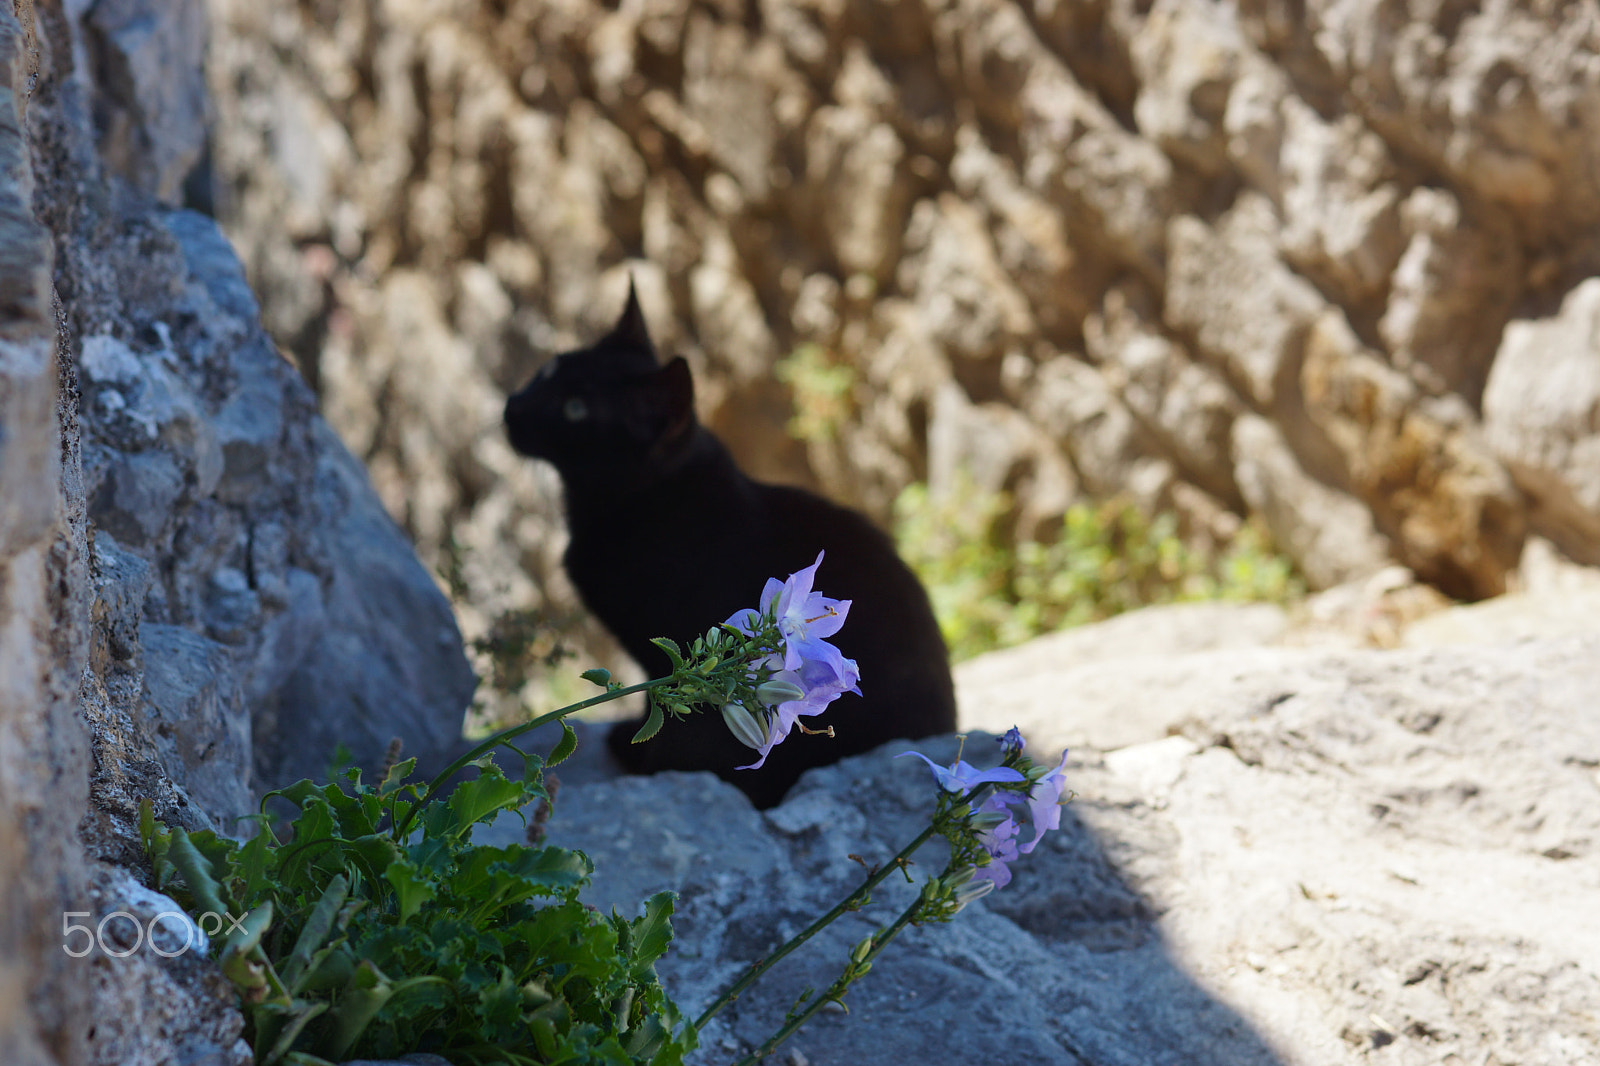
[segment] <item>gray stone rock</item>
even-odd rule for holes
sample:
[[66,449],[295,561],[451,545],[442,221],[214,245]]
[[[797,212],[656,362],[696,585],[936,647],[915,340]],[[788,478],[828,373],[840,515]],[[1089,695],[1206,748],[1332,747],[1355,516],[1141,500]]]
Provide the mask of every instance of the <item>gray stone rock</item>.
[[[460,712],[475,680],[461,653],[460,636],[434,581],[417,563],[403,535],[381,508],[359,463],[345,451],[324,424],[313,429],[321,444],[315,475],[316,506],[310,515],[329,557],[341,561],[322,597],[318,619],[322,626],[293,673],[254,709],[255,765],[259,785],[324,775],[338,744],[345,744],[361,766],[375,765],[393,738],[401,739],[406,755],[418,755],[424,765],[442,766],[460,744]],[[307,595],[302,608],[308,615],[318,610]]]
[[236,818],[252,812],[250,715],[242,697],[234,658],[226,646],[178,626],[147,624],[142,629],[144,699],[134,720],[153,738],[160,762],[176,783],[224,829],[232,829]]
[[[1594,777],[1600,736],[1585,709],[1600,653],[1596,635],[1405,652],[1265,648],[1253,644],[1287,635],[1277,609],[1200,605],[1142,611],[973,663],[962,675],[963,726],[1010,723],[1007,689],[1030,690],[1038,710],[1018,714],[1033,750],[1047,756],[1070,743],[1072,800],[1056,833],[1015,865],[1013,883],[967,908],[948,926],[908,930],[849,995],[850,1015],[821,1014],[789,1043],[808,1063],[899,1063],[910,1053],[943,1062],[957,1047],[992,1046],[998,1062],[1318,1064],[1366,1062],[1378,1050],[1402,1063],[1501,1058],[1555,1066],[1599,1053],[1597,948],[1584,916],[1600,876]],[[699,1011],[747,966],[853,887],[865,863],[883,862],[921,827],[935,786],[920,761],[894,757],[912,745],[939,760],[993,758],[992,736],[979,732],[885,749],[808,773],[782,805],[758,815],[728,785],[702,774],[613,781],[577,773],[561,791],[546,839],[590,854],[598,873],[585,898],[626,914],[661,887],[678,891],[677,941],[658,969],[682,1008]],[[800,989],[825,987],[855,942],[908,902],[915,888],[891,877],[872,904],[816,937],[711,1022],[696,1063],[733,1059],[774,1030]],[[499,844],[522,838],[522,825],[510,818],[479,837]],[[937,847],[913,866],[914,878],[938,872]]]
[[192,0],[156,7],[139,0],[111,0],[81,7],[84,46],[91,58],[98,151],[107,164],[147,192],[174,205],[182,198],[183,183],[200,158],[205,144],[206,96],[204,77],[205,9],[202,0]]
[[[942,1062],[957,1048],[998,1045],[1005,1055],[1050,1063],[1273,1062],[1263,1045],[1232,1012],[1209,999],[1163,957],[1151,918],[1077,820],[1068,815],[1057,847],[1025,883],[1019,872],[1011,915],[974,903],[948,927],[912,928],[889,948],[848,998],[849,1015],[824,1012],[787,1045],[812,1063],[899,1063],[909,1055]],[[850,890],[863,874],[851,857],[881,864],[917,833],[937,787],[919,761],[891,759],[904,743],[809,775],[783,805],[764,816],[752,811],[732,787],[707,775],[662,774],[645,780],[576,786],[562,792],[547,840],[588,852],[600,873],[586,897],[598,907],[630,913],[646,895],[666,887],[679,893],[675,945],[657,969],[682,1008],[699,1012],[744,969]],[[710,1064],[735,1057],[773,1031],[803,987],[825,988],[860,939],[914,899],[914,887],[895,877],[880,886],[872,907],[832,925],[702,1030],[703,1047],[691,1061]],[[937,843],[915,859],[916,878],[939,871]],[[957,742],[945,737],[919,746],[936,758],[953,759]],[[519,837],[522,828],[514,820],[477,839],[501,842]],[[976,734],[967,740],[974,754],[993,741]]]

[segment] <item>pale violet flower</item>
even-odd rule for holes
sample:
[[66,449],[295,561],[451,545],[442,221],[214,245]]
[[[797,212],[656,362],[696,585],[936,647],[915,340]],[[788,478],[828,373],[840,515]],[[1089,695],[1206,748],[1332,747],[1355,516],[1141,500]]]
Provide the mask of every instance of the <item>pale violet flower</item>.
[[773,618],[783,639],[781,670],[799,670],[803,661],[822,662],[832,666],[842,677],[846,661],[836,647],[826,643],[826,638],[835,635],[845,622],[852,601],[832,599],[812,590],[815,574],[826,553],[820,552],[812,565],[792,574],[787,580],[769,579],[763,589],[757,610],[747,609],[737,612],[727,620],[726,624],[748,635],[754,634],[766,618]]
[[[1064,774],[1068,755],[1064,751],[1059,765],[1047,771],[1032,766],[1027,774],[1007,765],[981,771],[959,759],[947,768],[914,751],[901,754],[915,755],[928,765],[942,789],[951,793],[968,793],[983,784],[996,785],[973,809],[965,823],[991,860],[973,875],[976,879],[991,882],[994,888],[1004,887],[1012,878],[1008,863],[1034,850],[1047,831],[1060,828],[1062,797],[1066,790]],[[1025,744],[1019,731],[1014,727],[999,739],[1007,762],[1020,759]],[[1024,818],[1033,831],[1030,839],[1021,840]],[[1026,789],[1014,787],[1026,781]]]
[[1034,831],[1034,838],[1018,847],[1022,853],[1031,853],[1047,831],[1058,829],[1060,824],[1062,797],[1067,788],[1064,775],[1068,754],[1064,750],[1060,763],[1033,783],[1025,799]]
[[1012,793],[996,791],[979,806],[975,815],[994,814],[1002,816],[997,823],[977,830],[976,837],[990,857],[990,863],[978,869],[974,879],[990,881],[996,889],[1007,885],[1012,877],[1008,864],[1017,859],[1019,852],[1016,837],[1020,828],[1013,815],[1008,801],[1018,798]]
[[1025,781],[1025,775],[1010,767],[998,766],[988,770],[981,771],[959,759],[949,767],[943,767],[919,752],[907,751],[896,757],[915,756],[923,760],[929,767],[943,790],[954,793],[965,793],[984,783]]
[[858,665],[824,639],[837,633],[848,613],[850,602],[832,599],[812,590],[816,571],[825,556],[820,551],[815,563],[783,580],[769,579],[761,594],[759,609],[746,609],[735,613],[724,623],[742,633],[753,636],[769,625],[775,625],[782,646],[752,667],[753,677],[767,670],[769,675],[755,687],[762,709],[754,713],[735,703],[724,709],[724,718],[737,739],[761,754],[759,760],[737,769],[759,769],[774,746],[783,740],[801,717],[821,714],[831,702],[847,691],[860,695]]

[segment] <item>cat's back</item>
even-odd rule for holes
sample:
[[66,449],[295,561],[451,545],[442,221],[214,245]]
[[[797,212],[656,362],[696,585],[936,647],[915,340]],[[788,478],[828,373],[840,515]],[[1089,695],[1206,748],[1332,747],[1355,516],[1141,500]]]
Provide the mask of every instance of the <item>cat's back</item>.
[[861,513],[801,489],[784,486],[757,485],[775,551],[769,561],[770,576],[783,577],[811,564],[819,550],[826,552],[815,586],[829,596],[852,601],[849,618],[834,642],[860,666],[865,701],[872,709],[874,743],[899,737],[912,738],[952,731],[956,728],[954,693],[947,653],[931,604],[918,578],[899,557],[889,536]]

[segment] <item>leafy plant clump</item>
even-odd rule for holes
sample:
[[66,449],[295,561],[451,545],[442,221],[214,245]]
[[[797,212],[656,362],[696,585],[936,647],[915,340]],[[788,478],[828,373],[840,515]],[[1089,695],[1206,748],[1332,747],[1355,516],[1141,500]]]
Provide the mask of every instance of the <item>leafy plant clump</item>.
[[1148,519],[1133,503],[1121,498],[1069,507],[1056,540],[1010,543],[1003,526],[1011,505],[1005,493],[982,494],[969,485],[936,502],[919,482],[903,490],[895,505],[897,541],[902,554],[927,587],[953,658],[960,660],[1058,629],[1107,618],[1125,611],[1156,604],[1210,600],[1286,602],[1304,595],[1304,584],[1258,523],[1246,522],[1230,543],[1210,553],[1191,547],[1179,536],[1177,516],[1168,512]]
[[[358,769],[325,786],[303,781],[275,793],[298,808],[281,841],[262,814],[249,842],[157,825],[145,803],[141,824],[160,890],[174,893],[192,914],[224,916],[219,965],[239,991],[257,1064],[311,1065],[350,1058],[391,1058],[417,1050],[437,1053],[456,1063],[676,1064],[695,1040],[657,980],[654,965],[671,941],[672,893],[654,895],[639,918],[602,917],[579,902],[578,892],[594,871],[585,854],[554,847],[472,845],[472,827],[536,801],[548,802],[542,758],[526,754],[523,779],[511,780],[487,757],[475,761],[479,773],[436,800],[422,785],[406,783],[415,759],[392,768],[376,788],[363,782]],[[549,763],[569,755],[576,737],[568,730]]]

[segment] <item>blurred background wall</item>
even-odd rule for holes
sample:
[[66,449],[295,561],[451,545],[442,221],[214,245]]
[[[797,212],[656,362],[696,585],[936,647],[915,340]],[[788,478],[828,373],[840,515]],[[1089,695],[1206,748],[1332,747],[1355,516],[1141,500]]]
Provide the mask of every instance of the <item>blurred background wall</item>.
[[[1253,529],[1315,590],[1400,563],[1450,597],[1478,599],[1506,589],[1531,530],[1583,562],[1600,563],[1600,280],[1600,48],[1592,5],[1403,5],[1381,0],[485,0],[305,0],[296,4],[209,0],[212,137],[181,195],[216,212],[245,261],[273,335],[318,391],[323,408],[430,564],[449,574],[465,631],[482,639],[511,608],[571,614],[555,476],[511,453],[498,426],[502,401],[549,353],[590,341],[615,317],[631,272],[662,350],[691,360],[703,416],[756,476],[814,486],[891,523],[896,498],[911,525],[944,507],[1002,550],[1057,539],[1072,504],[1117,497],[1196,551],[1222,552]],[[567,634],[589,656],[606,656],[593,626]]]

